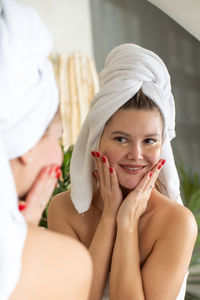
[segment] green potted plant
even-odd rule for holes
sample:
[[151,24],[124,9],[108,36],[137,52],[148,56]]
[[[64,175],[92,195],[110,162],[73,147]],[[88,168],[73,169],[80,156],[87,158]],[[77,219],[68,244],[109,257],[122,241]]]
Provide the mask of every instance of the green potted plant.
[[[52,197],[56,195],[57,194],[70,189],[70,177],[69,173],[71,157],[73,149],[73,145],[72,145],[66,150],[68,151],[64,151],[64,147],[62,145],[63,157],[63,162],[61,168],[61,175],[59,179],[58,178],[58,183],[53,193]],[[44,211],[39,225],[43,227],[47,228],[47,218],[48,204]]]

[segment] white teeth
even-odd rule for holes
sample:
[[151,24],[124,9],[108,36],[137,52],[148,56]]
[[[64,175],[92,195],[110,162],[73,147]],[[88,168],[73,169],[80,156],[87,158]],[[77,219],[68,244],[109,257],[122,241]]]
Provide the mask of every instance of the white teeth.
[[133,170],[134,171],[142,169],[142,167],[137,168],[131,167],[123,167],[129,170]]

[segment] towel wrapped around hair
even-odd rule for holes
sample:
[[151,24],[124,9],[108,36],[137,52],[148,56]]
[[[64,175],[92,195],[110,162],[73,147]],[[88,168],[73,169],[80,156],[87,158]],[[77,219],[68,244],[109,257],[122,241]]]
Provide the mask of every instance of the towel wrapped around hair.
[[51,36],[33,9],[19,4],[12,0],[1,0],[0,3],[0,110],[0,164],[1,168],[0,179],[1,184],[0,193],[0,299],[4,300],[8,299],[14,288],[20,276],[21,262],[21,257],[27,230],[27,226],[24,219],[18,209],[18,200],[9,160],[20,156],[28,151],[38,142],[45,132],[50,122],[53,118],[58,108],[58,93],[51,65],[47,58],[51,50],[52,44]]
[[159,178],[164,187],[162,192],[172,199],[182,204],[180,196],[180,185],[170,141],[175,137],[175,108],[173,96],[171,90],[170,76],[164,63],[156,54],[135,44],[122,44],[111,51],[106,60],[104,68],[100,74],[100,90],[93,99],[89,112],[80,132],[72,154],[70,173],[71,179],[71,196],[75,207],[79,213],[83,213],[89,209],[92,199],[93,192],[92,175],[94,168],[94,161],[91,155],[91,151],[98,150],[99,142],[106,123],[118,109],[137,93],[141,89],[146,96],[156,103],[163,115],[164,121],[164,126],[163,141],[161,157],[167,161],[165,166],[160,173]]

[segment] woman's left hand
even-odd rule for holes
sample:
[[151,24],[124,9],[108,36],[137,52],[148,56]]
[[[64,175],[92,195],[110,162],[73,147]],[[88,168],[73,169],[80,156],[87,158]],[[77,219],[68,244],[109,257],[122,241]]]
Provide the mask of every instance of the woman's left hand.
[[151,171],[147,172],[138,184],[134,190],[129,193],[122,203],[118,212],[117,219],[118,226],[120,224],[132,224],[132,222],[134,222],[138,223],[139,218],[141,217],[145,210],[146,210],[148,201],[150,197],[151,193],[161,169],[165,162],[166,161],[162,159],[158,161],[158,162],[153,168]]
[[58,179],[61,173],[60,168],[60,166],[52,165],[53,166],[48,166],[43,168],[36,179],[31,189],[28,193],[26,197],[25,201],[20,201],[18,205],[19,209],[27,222],[28,223],[36,224],[37,226],[42,216],[42,214],[45,208],[48,203],[57,183],[57,179]]

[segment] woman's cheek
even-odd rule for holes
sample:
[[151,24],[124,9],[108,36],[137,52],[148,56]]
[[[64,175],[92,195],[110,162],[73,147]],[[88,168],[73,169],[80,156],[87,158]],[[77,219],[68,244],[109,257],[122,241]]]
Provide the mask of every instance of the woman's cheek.
[[107,150],[101,152],[101,154],[106,156],[111,166],[112,165],[115,163],[116,163],[117,159],[116,152],[114,151],[105,151]]
[[146,150],[148,154],[149,159],[154,163],[155,163],[160,159],[161,149],[161,142],[157,142],[146,146]]

